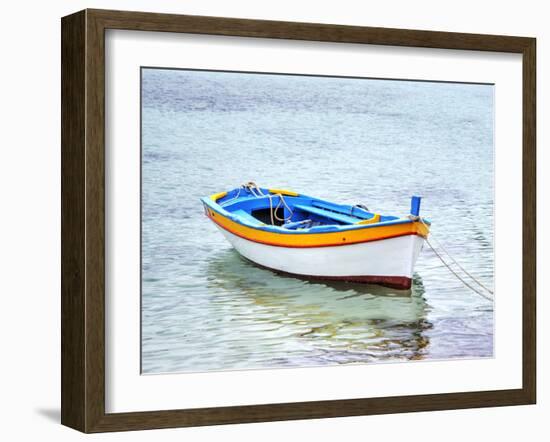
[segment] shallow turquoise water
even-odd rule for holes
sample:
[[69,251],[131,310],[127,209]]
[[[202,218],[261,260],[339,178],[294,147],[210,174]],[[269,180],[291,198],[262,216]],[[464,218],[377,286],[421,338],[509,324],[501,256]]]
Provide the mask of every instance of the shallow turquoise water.
[[491,357],[493,352],[493,306],[453,277],[427,246],[420,255],[410,294],[369,285],[315,283],[276,275],[242,260],[204,216],[199,198],[252,180],[265,187],[287,188],[338,202],[363,203],[376,212],[395,215],[407,215],[411,194],[423,195],[421,214],[433,220],[432,232],[465,268],[491,287],[493,279],[493,86],[481,85],[144,69],[142,73],[142,369],[144,373],[200,371],[439,359]]

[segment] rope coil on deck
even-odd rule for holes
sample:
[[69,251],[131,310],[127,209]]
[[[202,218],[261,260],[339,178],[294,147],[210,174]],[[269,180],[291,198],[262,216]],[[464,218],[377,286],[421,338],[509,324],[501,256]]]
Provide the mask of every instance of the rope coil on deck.
[[[456,278],[478,295],[490,301],[494,301],[494,292],[485,285],[469,272],[461,265],[455,259],[432,233],[431,235],[437,243],[439,248],[447,255],[456,266],[476,284],[482,289],[490,294],[487,294],[475,287],[469,282],[455,271],[442,255],[436,249],[429,240],[428,237],[425,238],[426,242],[440,260]],[[410,215],[409,218],[414,221],[420,221],[425,227],[429,229],[429,227],[420,216]]]

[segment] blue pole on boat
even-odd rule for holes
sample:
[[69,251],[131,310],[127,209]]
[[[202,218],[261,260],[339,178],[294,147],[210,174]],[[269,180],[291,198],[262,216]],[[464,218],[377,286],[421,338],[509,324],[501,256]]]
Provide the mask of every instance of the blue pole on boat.
[[412,196],[411,201],[411,209],[410,213],[414,216],[419,216],[419,214],[421,202],[422,197],[418,196]]

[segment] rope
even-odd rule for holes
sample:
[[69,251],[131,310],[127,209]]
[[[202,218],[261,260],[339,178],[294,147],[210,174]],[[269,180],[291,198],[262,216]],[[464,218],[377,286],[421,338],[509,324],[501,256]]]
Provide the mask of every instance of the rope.
[[[470,273],[455,260],[454,258],[447,250],[440,241],[432,235],[433,239],[437,242],[439,249],[440,247],[443,251],[453,262],[458,267],[475,282],[481,287],[491,294],[494,294],[494,292],[482,283],[474,276]],[[428,229],[428,227],[422,219],[423,218],[419,218],[423,225],[424,224]]]
[[[427,243],[444,265],[465,285],[479,295],[488,300],[493,301],[493,297],[487,295],[475,288],[461,277],[445,260],[443,256],[440,254],[426,237],[425,239]],[[488,288],[475,277],[460,265],[441,243],[441,242],[436,239],[432,232],[432,236],[443,251],[452,261],[460,269],[482,288],[492,295],[494,295],[494,292]],[[420,221],[429,231],[429,227],[421,217],[412,215],[408,217],[414,221]]]
[[250,182],[243,184],[242,188],[247,188],[252,194],[254,196],[258,198],[265,196],[259,187],[255,182]]
[[[275,214],[274,215],[277,220],[283,222],[289,221],[292,217],[293,213],[292,209],[288,206],[282,194],[278,193],[278,194],[274,195],[279,197],[279,201],[276,207],[274,213],[272,208],[271,208],[271,212]],[[289,216],[287,217],[282,216],[284,217],[282,219],[277,216],[277,210],[280,208],[281,204],[289,211]],[[270,202],[270,207],[272,207],[271,198],[271,197],[270,193],[268,195]]]
[[[273,208],[273,204],[272,197],[274,196],[269,193],[264,194],[259,186],[254,182],[249,182],[242,185],[242,188],[246,188],[257,198],[267,196],[269,200],[270,208],[270,212],[271,224],[275,226],[275,219],[284,223],[288,221],[292,218],[293,214],[292,210],[287,204],[281,192],[274,195],[280,197],[274,211]],[[287,217],[279,218],[276,211],[280,208],[281,204],[291,213]]]
[[239,198],[241,191],[244,187],[244,185],[241,185],[239,188],[238,193],[232,198],[223,202],[222,206],[226,206],[227,205],[231,202]]
[[427,238],[425,238],[426,242],[438,257],[441,261],[463,284],[482,297],[490,301],[494,301],[492,297],[483,293],[475,288],[463,279],[459,274],[455,272],[439,253],[437,251],[430,242]]

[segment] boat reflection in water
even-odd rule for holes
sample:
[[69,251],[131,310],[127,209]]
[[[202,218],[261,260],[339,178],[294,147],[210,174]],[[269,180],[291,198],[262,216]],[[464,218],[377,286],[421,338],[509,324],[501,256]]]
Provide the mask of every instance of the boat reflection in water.
[[[388,361],[398,361],[422,359],[430,342],[424,332],[432,326],[426,319],[429,308],[423,296],[424,290],[421,278],[415,274],[411,290],[396,290],[374,285],[333,282],[310,281],[280,276],[270,271],[259,268],[243,259],[234,250],[227,250],[209,263],[207,272],[213,310],[221,310],[231,317],[230,324],[226,324],[225,331],[230,347],[242,350],[241,358],[232,353],[229,360],[238,361],[237,365],[225,368],[323,365]],[[223,360],[217,359],[222,367],[226,365]]]

